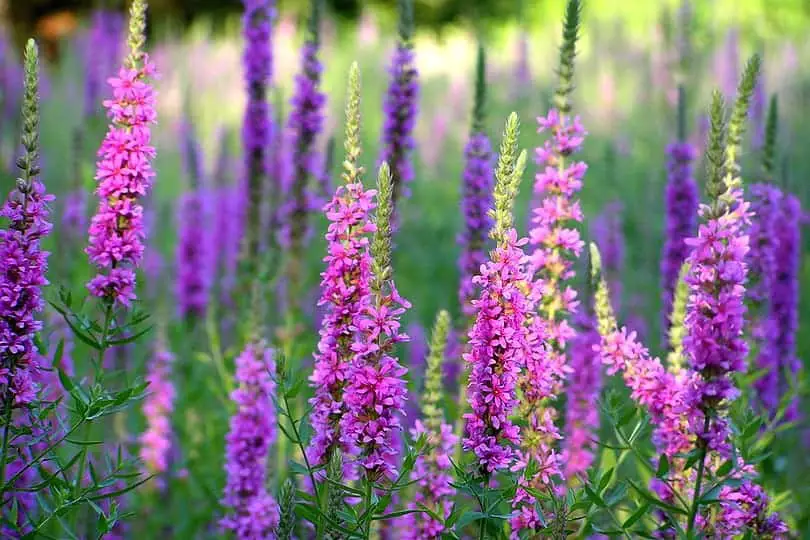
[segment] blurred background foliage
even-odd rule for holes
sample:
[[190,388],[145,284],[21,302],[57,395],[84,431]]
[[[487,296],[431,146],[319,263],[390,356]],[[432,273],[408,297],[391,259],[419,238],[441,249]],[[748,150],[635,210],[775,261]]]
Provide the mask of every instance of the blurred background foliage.
[[[560,19],[564,0],[415,0],[415,10],[418,28],[442,34],[452,27],[474,25],[484,33],[496,32],[505,24],[513,24],[518,21],[530,30],[544,28]],[[746,38],[800,37],[805,31],[810,21],[810,0],[696,0],[693,4],[695,37],[711,35],[716,26],[733,23]],[[18,40],[32,33],[48,38],[56,38],[73,31],[82,16],[95,7],[123,9],[124,0],[0,0],[0,11],[13,28]],[[216,30],[225,31],[241,9],[241,0],[151,0],[150,7],[156,25],[186,26],[201,18],[210,20]],[[619,3],[614,0],[588,0],[589,18],[604,22],[621,21],[623,29],[633,35],[642,35],[668,11],[674,11],[679,3],[675,0],[643,0]],[[385,26],[394,27],[396,0],[327,0],[331,13],[343,22],[354,22],[365,12],[371,12]],[[279,0],[279,11],[303,16],[308,2],[301,0]]]

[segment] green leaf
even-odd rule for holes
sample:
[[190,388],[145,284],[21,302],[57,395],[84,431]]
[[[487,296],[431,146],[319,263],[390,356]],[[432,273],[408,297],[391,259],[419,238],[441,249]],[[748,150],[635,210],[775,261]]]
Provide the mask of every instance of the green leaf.
[[630,516],[622,523],[622,528],[627,529],[631,527],[641,519],[648,512],[650,505],[649,503],[645,503],[641,506]]
[[613,507],[618,503],[625,499],[628,489],[626,483],[621,483],[609,490],[605,497],[605,501],[609,507]]
[[716,476],[718,477],[722,477],[726,476],[733,470],[734,466],[734,462],[731,460],[727,460],[717,469]]
[[458,520],[455,527],[456,531],[460,534],[466,526],[476,521],[487,518],[484,513],[477,511],[470,511],[463,514]]
[[667,456],[664,454],[662,454],[659,460],[658,466],[656,470],[656,477],[660,479],[666,477],[670,469],[670,465]]
[[632,488],[643,498],[652,505],[676,514],[685,515],[689,514],[685,510],[660,500],[651,494],[646,490],[637,485],[633,480],[629,479],[627,481]]
[[601,478],[599,482],[598,488],[598,492],[602,493],[606,487],[610,484],[613,473],[614,473],[615,467],[611,467],[611,468],[607,470]]
[[602,508],[606,508],[607,506],[605,502],[599,494],[591,488],[589,484],[584,484],[583,486],[585,490],[588,497],[593,503]]

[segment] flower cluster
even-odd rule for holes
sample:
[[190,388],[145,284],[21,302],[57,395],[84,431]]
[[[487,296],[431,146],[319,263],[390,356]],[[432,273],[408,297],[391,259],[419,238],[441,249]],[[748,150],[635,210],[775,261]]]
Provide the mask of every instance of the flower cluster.
[[686,260],[689,250],[685,243],[686,239],[694,236],[697,226],[698,188],[692,172],[693,164],[696,157],[696,149],[687,142],[674,142],[667,147],[668,161],[668,181],[666,186],[665,201],[666,231],[661,263],[662,310],[661,314],[662,328],[664,332],[669,328],[674,294],[681,266]]
[[[452,498],[456,492],[452,485],[453,478],[450,472],[452,465],[450,459],[458,442],[458,438],[453,432],[452,426],[446,423],[441,424],[438,433],[426,427],[422,421],[418,420],[410,433],[415,440],[424,434],[431,449],[427,455],[418,457],[410,478],[417,481],[418,489],[409,507],[416,510],[419,504],[425,506],[446,519],[452,510]],[[444,524],[425,512],[408,520],[408,526],[403,529],[403,538],[410,540],[439,540],[445,531]]]
[[100,149],[96,178],[99,182],[95,192],[100,199],[96,214],[92,219],[89,231],[89,245],[85,250],[100,272],[87,284],[92,295],[128,306],[135,298],[135,269],[141,262],[144,250],[144,238],[143,209],[138,200],[147,194],[155,174],[151,165],[155,150],[151,143],[150,124],[156,123],[155,92],[147,80],[154,75],[154,66],[143,53],[140,67],[122,67],[118,77],[108,79],[113,91],[113,98],[103,102],[112,121]]
[[42,323],[35,318],[44,306],[41,290],[48,283],[46,276],[48,253],[41,250],[40,241],[50,232],[52,227],[48,220],[48,203],[54,197],[46,193],[42,183],[35,179],[23,192],[18,188],[12,192],[0,210],[0,216],[9,220],[8,228],[0,231],[0,258],[3,262],[0,272],[0,353],[4,363],[0,368],[0,385],[4,405],[8,395],[14,406],[23,406],[35,399],[39,367],[39,354],[34,343],[35,336],[42,328]]
[[393,348],[397,343],[408,341],[409,337],[400,331],[400,317],[411,304],[399,295],[392,276],[391,259],[391,220],[393,212],[392,195],[393,189],[391,173],[387,163],[382,163],[378,178],[378,200],[375,224],[375,232],[371,248],[372,259],[371,300],[365,307],[363,315],[357,322],[358,338],[351,346],[355,354],[349,367],[345,400],[347,412],[341,420],[341,441],[357,453],[357,462],[365,471],[367,478],[374,481],[384,476],[392,480],[397,477],[396,465],[402,429],[400,418],[404,413],[407,391],[404,375],[408,372],[393,355]]
[[614,309],[620,312],[622,291],[621,275],[624,269],[624,255],[625,249],[622,219],[623,207],[622,203],[617,200],[606,205],[602,212],[593,220],[591,232],[595,242],[599,248],[602,258],[603,271],[607,280],[611,295],[611,302]]
[[[800,229],[801,206],[798,197],[785,192],[782,199],[779,213],[776,219],[776,239],[775,256],[779,264],[772,283],[771,310],[770,317],[771,323],[778,331],[772,335],[775,348],[774,352],[779,363],[771,366],[779,375],[778,395],[783,395],[788,389],[788,383],[785,377],[786,373],[797,374],[803,365],[796,352],[796,343],[799,314],[798,304],[799,292],[800,252],[801,248]],[[787,410],[786,420],[796,420],[798,413],[798,399],[794,399]]]
[[145,431],[140,437],[140,457],[149,473],[154,474],[165,473],[168,469],[172,434],[171,415],[174,409],[175,389],[172,379],[172,365],[174,361],[174,355],[162,345],[156,352],[150,364],[146,379],[149,384],[149,394],[146,399],[143,408],[147,426]]
[[491,254],[491,260],[484,264],[473,282],[481,287],[480,297],[472,303],[477,311],[475,321],[468,334],[469,351],[463,355],[470,368],[470,373],[467,393],[472,412],[465,415],[467,436],[462,440],[464,449],[475,453],[481,472],[486,475],[513,466],[520,441],[519,429],[510,419],[519,404],[516,394],[518,378],[528,356],[532,354],[532,345],[526,323],[534,309],[531,275],[528,268],[528,260],[523,250],[528,240],[517,238],[516,230],[510,229],[501,243]]
[[776,273],[776,244],[777,238],[776,222],[782,197],[781,191],[771,184],[755,184],[750,187],[751,209],[753,215],[749,231],[750,247],[747,258],[748,268],[747,299],[749,303],[749,315],[751,336],[758,345],[757,364],[759,368],[768,370],[755,384],[759,398],[764,409],[772,413],[776,411],[780,399],[779,392],[779,361],[774,347],[778,331],[770,316],[773,284]]
[[769,499],[762,487],[746,479],[737,487],[724,486],[719,492],[720,510],[715,521],[714,537],[731,539],[750,531],[753,538],[771,540],[777,540],[790,538],[787,526],[776,513],[770,513],[768,509]]
[[487,234],[493,223],[487,212],[492,203],[493,176],[491,146],[488,136],[482,132],[475,132],[470,137],[465,148],[465,165],[462,183],[462,207],[464,218],[464,229],[458,240],[462,248],[462,253],[459,259],[459,270],[461,274],[459,297],[463,314],[469,318],[476,314],[472,302],[478,292],[473,282],[474,277],[486,259]]
[[369,213],[374,207],[373,197],[375,192],[371,190],[366,191],[361,182],[338,187],[334,197],[324,208],[330,223],[327,231],[328,253],[324,260],[328,268],[322,273],[320,306],[327,306],[320,333],[320,338],[315,356],[315,368],[310,378],[316,392],[310,402],[313,407],[311,418],[314,434],[308,453],[309,460],[315,464],[325,464],[332,449],[338,442],[339,422],[345,411],[344,393],[349,365],[355,353],[352,348],[355,334],[370,301],[370,278],[371,258],[368,248],[368,234],[375,230],[375,225],[369,221]]
[[321,164],[315,145],[322,128],[324,118],[323,109],[326,102],[326,96],[319,88],[323,68],[318,59],[319,44],[315,35],[302,47],[301,72],[295,77],[295,91],[292,100],[288,127],[292,138],[291,192],[287,203],[285,225],[288,229],[287,238],[293,250],[300,250],[307,230],[307,215],[312,210],[311,195],[313,180],[319,180],[321,175]]
[[250,343],[236,359],[236,381],[239,386],[231,396],[238,409],[231,420],[226,442],[226,459],[225,470],[227,478],[222,503],[230,512],[220,522],[223,529],[232,531],[236,538],[258,540],[275,537],[273,532],[279,522],[279,509],[275,499],[266,491],[268,453],[276,437],[276,421],[273,400],[276,386],[272,377],[275,372],[273,352],[262,343]]
[[401,297],[391,282],[389,291],[380,295],[375,294],[374,305],[367,305],[362,316],[356,323],[361,339],[351,345],[355,355],[348,369],[348,382],[344,395],[347,412],[342,418],[340,440],[349,448],[355,448],[358,455],[358,463],[373,480],[382,477],[393,479],[397,474],[394,464],[398,452],[394,444],[394,438],[401,429],[400,420],[406,401],[406,383],[403,377],[407,371],[391,353],[395,343],[407,341],[408,336],[400,331],[399,318],[411,304]]
[[410,155],[415,145],[412,135],[416,120],[417,104],[419,92],[418,73],[415,63],[413,46],[409,42],[400,40],[396,47],[389,70],[391,79],[384,101],[384,109],[385,117],[382,135],[383,145],[380,160],[390,164],[394,183],[394,199],[395,205],[400,196],[407,195],[404,185],[413,179],[414,173]]
[[38,52],[35,43],[30,39],[25,50],[25,87],[22,110],[23,123],[21,140],[24,152],[17,162],[22,174],[0,210],[0,217],[7,219],[7,227],[0,230],[0,330],[0,403],[4,412],[9,407],[25,407],[35,399],[39,378],[40,356],[34,340],[42,328],[42,322],[35,317],[43,310],[42,288],[49,283],[46,278],[48,253],[41,249],[41,240],[51,232],[48,203],[55,198],[48,194],[39,178],[39,75]]
[[[538,315],[534,324],[537,343],[533,348],[520,383],[524,398],[519,413],[529,422],[522,439],[521,462],[529,471],[536,471],[533,476],[522,481],[535,490],[547,491],[561,474],[560,456],[553,450],[560,437],[556,424],[557,412],[548,402],[561,392],[565,374],[571,369],[566,365],[565,346],[576,334],[566,320],[567,315],[575,313],[578,305],[574,289],[566,282],[574,276],[572,259],[579,256],[583,246],[578,230],[571,228],[570,223],[582,222],[582,213],[576,195],[581,188],[587,165],[580,161],[566,162],[567,158],[581,149],[586,133],[577,116],[572,118],[557,109],[551,109],[546,116],[538,118],[539,132],[549,131],[551,135],[536,151],[536,162],[540,169],[535,178],[534,194],[542,198],[534,209],[529,239],[532,246],[531,265],[537,288],[536,298]],[[533,497],[520,489],[513,505],[520,508],[519,517],[513,525],[513,530],[536,529],[539,524]]]
[[245,176],[243,180],[246,190],[243,195],[246,207],[245,228],[244,232],[248,255],[252,260],[258,252],[260,243],[259,232],[261,225],[261,202],[267,198],[263,196],[263,184],[270,172],[270,157],[269,150],[273,135],[270,105],[266,97],[272,75],[273,63],[271,42],[272,24],[275,13],[274,0],[243,0],[244,7],[243,22],[243,30],[245,41],[243,56],[243,65],[247,96],[242,128],[243,157],[245,161]]
[[92,117],[98,113],[98,102],[101,92],[103,74],[114,69],[124,41],[125,22],[123,16],[118,12],[111,10],[97,9],[92,12],[89,31],[83,53],[85,86],[84,91],[84,117]]
[[[735,190],[731,195],[736,203],[717,217],[712,217],[699,227],[697,237],[685,240],[692,251],[688,259],[691,269],[686,278],[690,291],[685,324],[687,331],[684,341],[684,348],[692,369],[699,374],[690,399],[692,406],[703,413],[716,408],[722,403],[737,398],[738,392],[731,378],[732,373],[744,371],[748,345],[742,335],[745,322],[744,286],[747,270],[745,259],[749,246],[746,230],[748,225],[748,204],[742,198],[741,191]],[[706,415],[697,413],[692,420],[695,432],[705,439],[712,450],[723,450],[727,447],[728,425],[721,416],[711,422]],[[709,207],[702,206],[701,215],[709,213]]]
[[602,361],[608,368],[608,373],[612,375],[620,372],[635,401],[646,408],[651,415],[651,423],[655,426],[653,440],[659,452],[670,457],[689,451],[695,443],[686,428],[685,419],[688,412],[687,395],[688,385],[682,375],[677,375],[667,371],[658,358],[651,358],[646,348],[637,341],[635,332],[629,332],[623,327],[621,330],[615,329],[603,336],[597,350]]
[[182,195],[179,202],[178,221],[179,236],[176,249],[177,278],[176,283],[176,294],[178,311],[180,318],[204,317],[210,300],[212,261],[211,257],[208,231],[206,226],[209,218],[206,206],[206,197],[201,189],[197,188]]
[[593,317],[582,311],[577,314],[576,319],[577,334],[571,341],[570,358],[571,373],[568,378],[566,415],[564,432],[566,436],[561,458],[564,465],[564,476],[569,481],[586,472],[593,462],[594,456],[594,446],[592,441],[596,435],[600,422],[599,409],[595,406],[601,390],[601,365],[599,355],[594,351],[600,340]]

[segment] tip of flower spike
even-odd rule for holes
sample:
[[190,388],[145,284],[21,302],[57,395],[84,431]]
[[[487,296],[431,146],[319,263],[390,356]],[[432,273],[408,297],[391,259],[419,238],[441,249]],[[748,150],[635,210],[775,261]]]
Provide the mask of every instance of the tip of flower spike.
[[748,111],[753,93],[758,80],[761,67],[761,60],[759,55],[754,54],[746,64],[737,89],[737,94],[728,128],[728,144],[738,147],[741,142],[741,137],[744,132],[746,123],[748,116]]
[[521,156],[517,156],[519,129],[520,125],[517,113],[512,112],[507,119],[500,148],[500,152],[495,173],[494,208],[490,214],[494,221],[494,225],[490,235],[494,240],[499,241],[503,238],[506,231],[512,227],[513,219],[512,211],[517,190],[517,185],[524,170],[518,171],[518,165],[522,164],[522,169],[525,169],[526,158],[524,150]]
[[560,47],[560,55],[558,69],[559,85],[555,93],[554,101],[555,107],[563,113],[570,112],[569,96],[573,88],[574,62],[576,54],[576,46],[579,36],[582,6],[581,0],[569,0],[566,7],[563,24],[562,43]]
[[763,181],[768,182],[773,182],[774,165],[776,150],[776,140],[778,129],[778,100],[776,94],[771,96],[768,108],[762,159]]
[[324,0],[311,0],[311,7],[310,16],[308,22],[308,26],[309,38],[312,43],[318,44],[320,41],[320,27],[323,9],[323,4]]
[[414,15],[413,0],[399,0],[399,14],[398,29],[400,40],[406,43],[410,42],[413,36],[414,26]]
[[475,93],[473,116],[473,132],[479,132],[483,131],[484,127],[486,92],[486,54],[483,43],[479,42],[476,66]]
[[361,119],[360,110],[360,78],[358,62],[353,62],[350,67],[348,76],[347,97],[345,112],[346,118],[344,147],[346,154],[346,158],[344,162],[344,178],[347,184],[357,182],[362,172],[362,168],[358,162],[361,150],[360,141],[360,123]]
[[678,278],[672,304],[672,312],[670,315],[670,325],[668,337],[670,352],[667,358],[667,362],[670,372],[676,373],[679,372],[683,365],[683,338],[685,334],[685,324],[686,309],[689,293],[689,288],[686,279],[691,267],[689,263],[684,263],[681,267]]
[[589,252],[591,264],[591,274],[590,278],[594,292],[594,310],[597,320],[598,330],[601,336],[605,336],[616,329],[617,324],[610,300],[610,292],[606,281],[602,273],[602,259],[598,248],[596,244],[592,242],[589,245]]
[[22,106],[22,121],[21,144],[25,152],[17,161],[17,166],[22,170],[22,176],[18,181],[18,189],[23,193],[29,192],[32,188],[33,179],[39,174],[38,159],[39,135],[39,64],[38,47],[34,39],[29,39],[26,44],[24,55],[24,92]]
[[437,314],[435,323],[432,331],[429,352],[427,357],[424,390],[422,401],[422,412],[425,424],[430,431],[439,432],[443,421],[443,415],[440,406],[443,386],[442,381],[442,366],[445,356],[451,322],[449,313],[445,310],[441,310]]
[[129,54],[126,64],[131,69],[138,69],[143,56],[143,48],[145,43],[146,15],[147,4],[146,0],[132,0],[130,8],[130,15],[128,31],[128,40]]
[[371,247],[375,280],[378,284],[378,291],[382,283],[390,278],[391,266],[391,220],[393,212],[392,196],[393,188],[391,171],[387,162],[383,161],[379,169],[377,184],[378,188],[377,197],[376,222],[376,230]]
[[720,91],[715,90],[712,95],[712,100],[710,108],[710,128],[706,146],[707,176],[707,195],[715,202],[726,190],[722,179],[725,156],[724,154],[726,131],[725,108],[725,101]]

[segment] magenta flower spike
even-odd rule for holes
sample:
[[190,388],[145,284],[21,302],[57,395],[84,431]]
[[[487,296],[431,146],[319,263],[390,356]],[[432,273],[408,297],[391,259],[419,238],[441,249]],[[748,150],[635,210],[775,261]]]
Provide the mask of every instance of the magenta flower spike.
[[156,123],[155,93],[149,81],[155,74],[155,68],[143,50],[146,6],[144,2],[134,2],[131,13],[129,39],[130,54],[118,75],[107,80],[112,90],[112,98],[103,102],[111,122],[100,149],[96,175],[99,203],[89,229],[89,244],[86,250],[91,262],[97,267],[98,274],[88,282],[87,286],[91,294],[113,304],[128,306],[136,299],[136,270],[143,258],[145,234],[141,199],[147,195],[155,175],[151,163],[157,153],[151,143],[151,124]]
[[236,359],[236,381],[238,387],[231,396],[238,409],[231,419],[229,431],[226,438],[226,482],[222,504],[229,512],[220,522],[222,528],[233,533],[236,538],[247,540],[261,540],[275,537],[275,530],[279,523],[280,516],[278,504],[266,489],[267,477],[267,464],[269,451],[276,438],[276,413],[273,401],[276,385],[272,377],[276,370],[272,351],[263,342],[249,344]]
[[346,108],[346,157],[343,176],[345,183],[338,187],[332,199],[323,209],[329,222],[326,235],[327,245],[326,268],[322,275],[320,304],[326,311],[321,324],[320,337],[315,355],[315,368],[310,378],[315,396],[309,401],[312,406],[311,421],[314,432],[308,451],[308,460],[314,465],[325,465],[336,447],[349,456],[353,451],[340,437],[340,422],[346,411],[345,388],[348,383],[348,371],[355,354],[353,346],[366,310],[371,301],[370,283],[372,262],[369,250],[369,235],[377,229],[370,219],[370,213],[374,206],[374,190],[365,190],[362,181],[362,169],[358,163],[360,152],[359,130],[360,124],[360,88],[358,67],[353,64],[349,77],[349,96]]
[[143,412],[146,419],[146,429],[139,438],[140,446],[140,457],[145,466],[147,473],[161,475],[168,471],[173,432],[171,416],[174,409],[175,393],[175,387],[172,378],[172,365],[174,361],[174,356],[171,351],[166,348],[165,344],[160,343],[151,359],[145,381],[149,383],[148,394],[143,405]]
[[573,264],[584,246],[579,231],[573,227],[583,219],[577,195],[581,188],[587,165],[570,157],[581,149],[586,133],[578,117],[571,114],[570,94],[573,87],[574,62],[580,22],[581,6],[579,0],[569,0],[564,19],[558,71],[559,79],[553,106],[544,117],[538,117],[538,132],[548,132],[549,138],[536,150],[535,161],[539,169],[535,177],[534,194],[539,200],[532,210],[532,222],[529,237],[533,278],[537,287],[536,323],[538,341],[546,344],[529,359],[520,383],[523,394],[520,410],[521,417],[526,419],[520,462],[523,469],[535,472],[522,477],[512,506],[519,512],[512,520],[513,537],[542,528],[535,498],[526,488],[548,493],[562,478],[561,461],[555,447],[561,436],[556,425],[557,412],[551,402],[562,389],[565,376],[570,370],[566,356],[566,345],[576,334],[567,319],[577,311],[576,291],[568,282],[575,274]]

